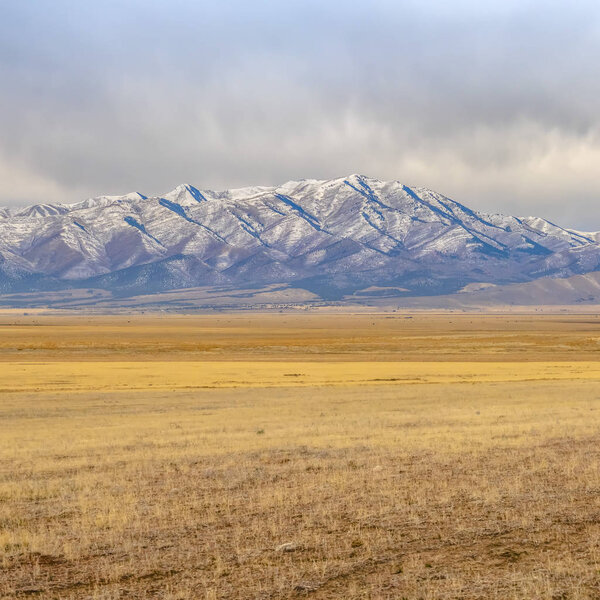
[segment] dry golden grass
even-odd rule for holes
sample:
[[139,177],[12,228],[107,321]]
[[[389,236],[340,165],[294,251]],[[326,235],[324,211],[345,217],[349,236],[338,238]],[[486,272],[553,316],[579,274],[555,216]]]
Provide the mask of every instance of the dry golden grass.
[[[422,316],[409,320],[379,316],[229,316],[222,317],[98,318],[21,317],[15,326],[12,315],[0,329],[0,598],[144,598],[191,599],[312,598],[391,599],[510,598],[579,599],[600,597],[600,363],[597,356],[600,325],[596,317],[490,317]],[[205,344],[214,344],[221,350],[207,352]]]
[[491,361],[600,360],[600,315],[562,315],[558,316],[441,314],[429,313],[417,315],[393,314],[231,314],[204,316],[149,315],[125,316],[24,316],[13,313],[0,313],[0,361],[76,360],[143,361],[169,360],[184,361],[210,360],[225,361],[320,361],[324,360],[361,361]]

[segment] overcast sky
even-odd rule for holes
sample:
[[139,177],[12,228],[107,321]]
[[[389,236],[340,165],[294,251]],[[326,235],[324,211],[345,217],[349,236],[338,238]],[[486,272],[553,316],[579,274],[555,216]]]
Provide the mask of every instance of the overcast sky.
[[435,189],[476,209],[523,214],[537,214],[579,228],[600,229],[600,3],[511,0],[463,1],[294,1],[95,0],[0,0],[0,205],[76,201],[93,195],[138,192],[161,195],[182,182],[215,189],[253,184],[278,184],[290,179],[339,177],[353,172]]

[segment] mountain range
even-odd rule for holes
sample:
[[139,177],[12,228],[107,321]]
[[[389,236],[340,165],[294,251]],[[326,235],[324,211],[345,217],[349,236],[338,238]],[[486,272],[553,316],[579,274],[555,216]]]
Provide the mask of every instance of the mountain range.
[[600,232],[583,232],[565,228],[538,217],[525,217],[480,213],[427,188],[410,187],[397,181],[387,182],[355,174],[340,179],[291,181],[277,187],[249,187],[218,192],[182,184],[164,196],[148,197],[139,193],[91,198],[75,204],[42,204],[20,209],[0,209],[0,293],[7,294],[93,288],[122,297],[198,287],[237,290],[279,284],[305,290],[325,301],[392,292],[398,296],[445,295],[492,285],[527,283],[546,277],[559,278],[600,271]]

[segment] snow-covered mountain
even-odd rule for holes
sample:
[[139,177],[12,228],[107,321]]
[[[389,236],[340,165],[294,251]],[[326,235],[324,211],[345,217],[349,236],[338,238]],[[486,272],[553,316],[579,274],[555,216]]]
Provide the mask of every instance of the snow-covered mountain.
[[147,197],[138,193],[94,198],[70,205],[41,204],[23,209],[0,209],[0,291],[9,292],[79,288],[100,288],[126,295],[198,286],[226,286],[236,288],[273,283],[291,283],[327,298],[337,298],[371,286],[394,286],[411,295],[450,293],[473,283],[503,284],[525,282],[548,276],[563,277],[600,270],[600,234],[565,229],[540,218],[478,213],[430,189],[409,187],[397,181],[385,182],[359,175],[337,179],[291,181],[279,187],[253,187],[217,192],[182,185],[161,197]]

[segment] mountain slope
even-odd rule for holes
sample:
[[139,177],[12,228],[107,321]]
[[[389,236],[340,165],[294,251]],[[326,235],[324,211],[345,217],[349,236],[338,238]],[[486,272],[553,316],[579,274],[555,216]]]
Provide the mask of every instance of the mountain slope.
[[398,182],[384,182],[358,175],[337,179],[291,181],[279,187],[253,187],[218,192],[182,185],[160,198],[134,193],[123,196],[104,196],[69,205],[40,205],[18,210],[0,210],[0,291],[6,292],[95,287],[125,295],[198,286],[243,286],[290,282],[330,300],[369,286],[399,286],[412,295],[451,293],[473,282],[503,284],[527,282],[542,277],[567,277],[600,269],[600,234],[565,229],[537,217],[522,218],[477,212],[426,188],[411,188]]

